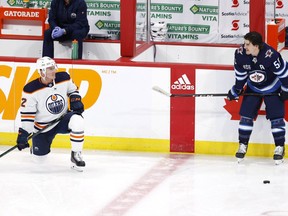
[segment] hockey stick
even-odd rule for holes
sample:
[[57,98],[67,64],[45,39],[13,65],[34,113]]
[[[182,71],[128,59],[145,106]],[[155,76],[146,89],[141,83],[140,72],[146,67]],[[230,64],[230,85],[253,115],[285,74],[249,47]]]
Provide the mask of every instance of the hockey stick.
[[[226,93],[214,93],[196,94],[173,94],[169,93],[161,88],[157,86],[154,86],[152,89],[166,96],[171,97],[226,97],[229,95]],[[254,93],[244,93],[239,96],[249,95],[254,96],[263,96],[280,95],[277,93],[268,93],[264,94]]]
[[[38,135],[46,129],[51,126],[60,121],[66,114],[63,115],[47,124],[46,126],[35,133],[32,133],[29,137],[28,135],[27,142],[34,137]],[[0,155],[0,158],[12,151],[17,148],[17,145],[14,146],[4,152]]]

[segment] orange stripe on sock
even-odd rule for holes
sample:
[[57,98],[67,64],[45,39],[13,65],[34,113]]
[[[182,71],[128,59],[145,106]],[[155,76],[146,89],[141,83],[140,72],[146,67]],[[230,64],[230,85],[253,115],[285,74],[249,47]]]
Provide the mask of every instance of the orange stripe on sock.
[[81,139],[84,138],[84,135],[77,135],[70,133],[70,136],[77,139]]
[[32,115],[21,115],[22,120],[23,118],[28,119],[34,119],[35,117],[35,115],[31,116]]

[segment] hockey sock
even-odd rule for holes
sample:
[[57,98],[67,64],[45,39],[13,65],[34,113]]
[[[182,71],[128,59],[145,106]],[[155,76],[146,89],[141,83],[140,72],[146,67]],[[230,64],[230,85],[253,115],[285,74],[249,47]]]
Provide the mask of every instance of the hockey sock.
[[84,120],[82,116],[80,115],[74,114],[71,118],[69,123],[69,127],[71,130],[70,134],[70,138],[72,150],[73,151],[75,152],[82,151],[83,147],[84,139]]
[[241,119],[240,119],[238,131],[239,135],[239,143],[241,143],[247,145],[249,141],[253,128],[253,119],[247,117],[241,116]]
[[271,127],[272,133],[274,140],[276,146],[284,146],[285,140],[286,129],[285,128],[285,123],[283,119],[284,118],[279,118],[281,119],[277,119],[271,120]]

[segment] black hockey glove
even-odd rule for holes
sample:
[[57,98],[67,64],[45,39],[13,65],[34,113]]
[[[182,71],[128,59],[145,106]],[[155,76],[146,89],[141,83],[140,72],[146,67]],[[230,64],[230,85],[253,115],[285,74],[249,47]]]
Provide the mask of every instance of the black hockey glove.
[[77,113],[82,114],[84,111],[84,106],[81,100],[81,96],[79,95],[71,95],[70,98],[70,109]]
[[280,95],[280,99],[284,102],[286,100],[288,100],[288,92],[281,90]]
[[21,128],[19,128],[17,140],[17,147],[21,152],[21,150],[29,147],[28,139],[29,133],[25,130]]
[[229,101],[234,100],[238,100],[239,98],[239,94],[240,96],[243,92],[243,90],[241,89],[236,89],[234,85],[229,91],[227,97],[227,98]]

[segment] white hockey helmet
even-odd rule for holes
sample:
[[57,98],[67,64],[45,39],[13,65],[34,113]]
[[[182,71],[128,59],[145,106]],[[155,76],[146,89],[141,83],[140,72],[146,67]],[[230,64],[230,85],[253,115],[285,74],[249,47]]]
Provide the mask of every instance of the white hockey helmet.
[[44,75],[45,78],[46,76],[46,70],[48,67],[52,67],[54,66],[56,70],[58,69],[56,63],[52,58],[45,56],[36,60],[38,61],[36,62],[37,66],[38,73],[39,73],[41,77],[41,71]]

